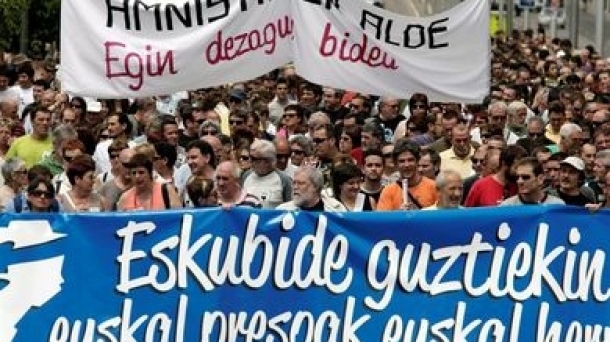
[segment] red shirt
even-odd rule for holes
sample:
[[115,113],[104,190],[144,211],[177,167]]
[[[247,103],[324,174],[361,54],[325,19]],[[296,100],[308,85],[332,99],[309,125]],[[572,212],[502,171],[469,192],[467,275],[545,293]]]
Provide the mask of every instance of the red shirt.
[[475,182],[468,195],[464,204],[467,207],[497,206],[502,202],[505,196],[505,191],[504,186],[500,183],[491,175],[480,179]]

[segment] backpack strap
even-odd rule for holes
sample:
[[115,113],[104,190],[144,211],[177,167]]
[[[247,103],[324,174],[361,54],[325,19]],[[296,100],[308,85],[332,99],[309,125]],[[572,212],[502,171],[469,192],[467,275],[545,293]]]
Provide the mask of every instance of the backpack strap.
[[23,209],[22,196],[21,192],[20,194],[17,194],[13,199],[13,204],[15,213],[21,213]]
[[[407,190],[408,196],[410,201],[419,209],[423,208],[422,207],[421,203],[413,196],[410,190]],[[395,182],[398,184],[401,189],[402,189],[402,182],[400,181]]]
[[169,209],[171,205],[169,195],[168,187],[168,183],[164,183],[161,185],[162,195],[163,201],[166,209]]

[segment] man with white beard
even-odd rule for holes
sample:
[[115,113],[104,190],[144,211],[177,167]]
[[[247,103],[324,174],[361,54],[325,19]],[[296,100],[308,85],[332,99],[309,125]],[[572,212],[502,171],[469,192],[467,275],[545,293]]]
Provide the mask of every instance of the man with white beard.
[[324,186],[324,177],[322,173],[319,169],[309,166],[304,166],[295,171],[293,179],[293,199],[278,206],[277,209],[284,210],[322,211],[333,212],[343,212],[347,211],[345,207],[340,202],[333,198],[322,195],[322,190]]

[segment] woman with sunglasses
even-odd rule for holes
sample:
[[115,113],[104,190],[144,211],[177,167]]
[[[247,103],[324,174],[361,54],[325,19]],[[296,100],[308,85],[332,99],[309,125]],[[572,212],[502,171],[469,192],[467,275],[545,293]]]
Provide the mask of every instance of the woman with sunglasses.
[[46,213],[55,212],[59,209],[52,204],[55,197],[55,191],[52,184],[48,179],[42,178],[35,178],[27,187],[27,208],[30,213]]
[[78,155],[69,162],[66,172],[70,183],[72,187],[68,192],[59,195],[59,200],[64,212],[98,212],[107,210],[108,206],[102,196],[94,192],[95,174],[95,164],[92,158],[88,155]]

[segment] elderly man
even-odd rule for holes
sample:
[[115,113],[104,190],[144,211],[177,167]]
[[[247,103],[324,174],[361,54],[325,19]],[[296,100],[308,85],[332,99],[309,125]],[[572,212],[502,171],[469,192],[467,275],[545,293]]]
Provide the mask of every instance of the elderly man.
[[250,151],[250,157],[252,165],[251,170],[243,175],[243,189],[259,198],[264,208],[272,209],[280,204],[291,200],[293,191],[290,178],[276,167],[277,158],[276,149],[273,143],[265,140],[257,140],[252,145]]
[[572,123],[566,123],[561,126],[559,133],[560,137],[559,146],[559,151],[572,155],[576,156],[580,155],[580,147],[582,139],[582,129],[579,125]]
[[310,166],[304,166],[295,171],[293,182],[293,200],[279,205],[276,209],[287,210],[321,211],[332,212],[343,212],[347,211],[344,205],[334,198],[322,196],[322,190],[324,186],[324,176],[320,170]]
[[432,206],[423,209],[425,210],[452,209],[460,208],[463,195],[463,181],[459,172],[452,170],[443,170],[436,176],[436,185],[439,195],[439,200]]
[[247,206],[256,208],[260,208],[262,206],[259,198],[241,189],[239,182],[239,177],[240,171],[238,166],[232,161],[224,161],[217,167],[215,177],[216,188],[218,195],[219,204],[224,208],[236,206]]

